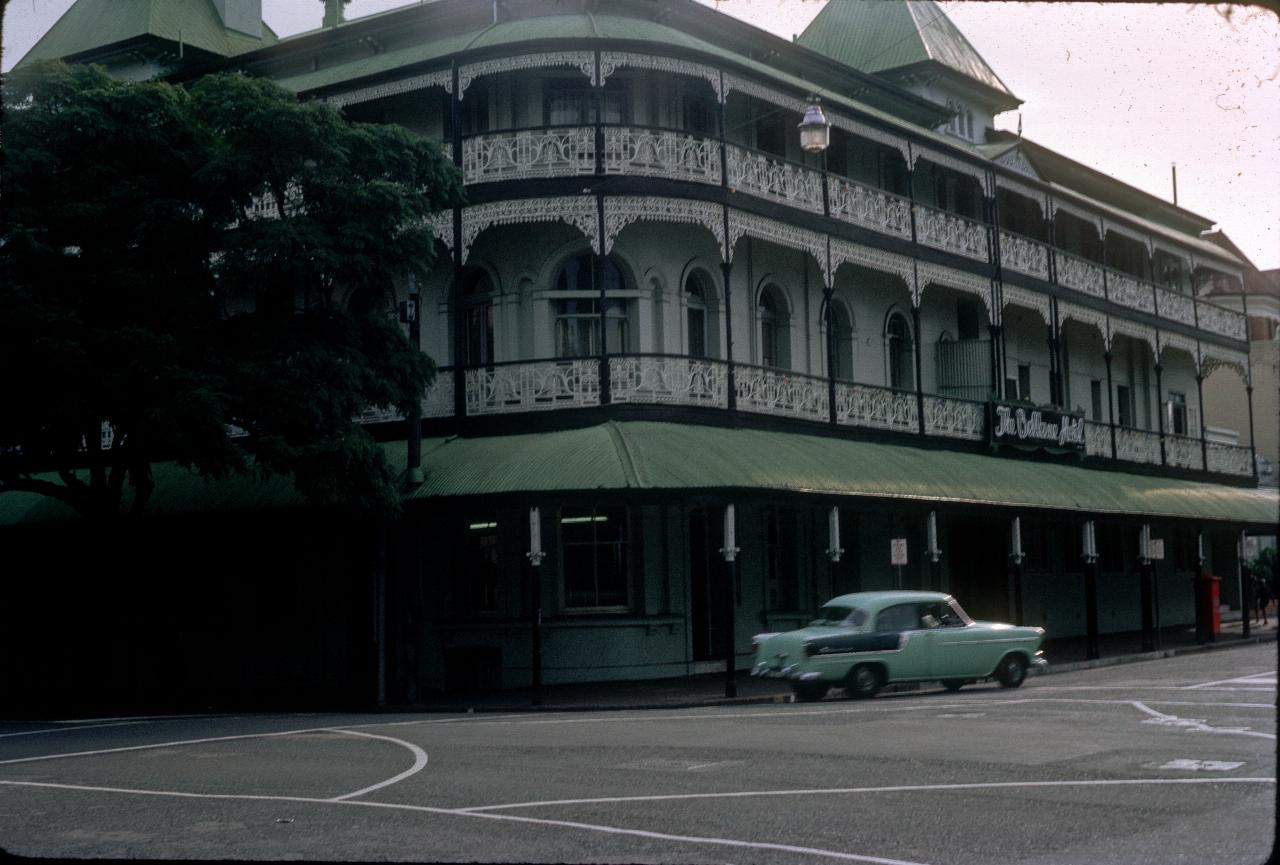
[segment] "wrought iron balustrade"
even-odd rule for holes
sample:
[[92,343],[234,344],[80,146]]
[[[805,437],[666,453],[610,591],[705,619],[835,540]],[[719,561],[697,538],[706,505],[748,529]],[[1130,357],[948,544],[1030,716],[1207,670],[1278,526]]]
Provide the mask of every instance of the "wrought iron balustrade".
[[1154,285],[1146,281],[1108,267],[1106,281],[1108,298],[1114,303],[1132,309],[1150,313],[1155,313]]
[[1000,230],[1000,255],[1002,267],[1045,280],[1049,280],[1049,247],[1045,244],[1006,230]]
[[735,364],[735,390],[738,410],[749,412],[827,422],[829,417],[828,382],[826,378],[770,368]]
[[816,213],[823,213],[823,173],[763,153],[734,145],[726,145],[727,185],[732,189]]
[[1112,454],[1109,424],[1086,420],[1085,425],[1085,453],[1089,456],[1111,458]]
[[724,409],[728,407],[727,364],[723,361],[666,355],[628,355],[609,357],[611,402],[618,403],[705,406]]
[[1058,283],[1072,289],[1097,298],[1105,298],[1106,294],[1102,265],[1060,250],[1055,250],[1056,271]]
[[831,217],[909,240],[911,236],[910,200],[882,190],[860,184],[828,173],[829,205]]
[[718,140],[673,130],[620,126],[606,126],[604,130],[604,172],[612,175],[661,177],[717,185],[721,182],[721,160]]
[[1209,332],[1241,340],[1246,340],[1247,336],[1246,318],[1242,312],[1225,308],[1197,298],[1195,302],[1197,310],[1198,322],[1200,328]]
[[465,405],[467,416],[477,416],[595,406],[600,404],[599,362],[594,357],[501,364],[489,367],[467,369],[465,373]]
[[1192,297],[1177,291],[1162,287],[1156,285],[1155,289],[1158,313],[1161,318],[1167,319],[1191,326],[1195,326],[1195,303]]
[[1170,466],[1200,470],[1204,469],[1203,458],[1200,439],[1192,437],[1172,434],[1167,434],[1165,438],[1165,446],[1166,464]]
[[1248,477],[1253,475],[1253,462],[1251,449],[1247,447],[1216,442],[1206,442],[1207,467],[1208,471],[1223,474]]
[[[436,379],[425,390],[421,403],[422,419],[450,417],[454,415],[454,383],[452,367],[437,368]],[[392,406],[370,407],[358,416],[355,421],[362,424],[391,422],[405,420],[405,416]]]
[[914,207],[916,215],[916,234],[918,242],[931,247],[955,253],[981,261],[988,261],[988,226],[984,223],[959,215],[916,203]]
[[924,395],[925,429],[926,434],[968,440],[983,440],[986,435],[986,403],[981,403],[938,396]]
[[918,401],[914,392],[837,380],[835,384],[836,424],[856,427],[913,433],[917,433],[919,428]]
[[1160,437],[1158,433],[1146,430],[1117,426],[1116,431],[1116,459],[1140,463],[1157,465],[1161,464]]
[[595,128],[578,126],[516,130],[481,134],[465,138],[462,143],[462,164],[465,183],[473,183],[554,177],[566,177],[595,174]]

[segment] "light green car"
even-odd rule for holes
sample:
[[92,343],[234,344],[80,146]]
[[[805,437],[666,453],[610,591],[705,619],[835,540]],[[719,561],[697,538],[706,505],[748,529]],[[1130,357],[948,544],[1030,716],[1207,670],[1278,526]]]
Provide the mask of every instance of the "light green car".
[[852,698],[869,698],[890,682],[939,681],[951,691],[976,680],[994,678],[1007,688],[1020,687],[1029,669],[1046,666],[1040,646],[1045,633],[1042,628],[972,620],[949,594],[923,591],[882,591],[847,594],[831,599],[807,627],[788,632],[759,634],[753,638],[755,660],[751,675],[787,679],[799,700],[820,700],[833,686],[843,686]]

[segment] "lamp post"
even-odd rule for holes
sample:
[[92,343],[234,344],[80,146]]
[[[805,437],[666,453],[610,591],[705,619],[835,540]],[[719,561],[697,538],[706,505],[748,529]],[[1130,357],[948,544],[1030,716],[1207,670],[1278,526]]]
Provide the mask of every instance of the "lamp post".
[[1082,551],[1081,557],[1085,565],[1086,642],[1086,658],[1092,660],[1100,657],[1098,627],[1097,602],[1097,562],[1098,558],[1094,521],[1085,521],[1082,527],[1081,547]]
[[736,667],[735,641],[734,637],[735,625],[734,621],[736,556],[740,550],[736,545],[736,533],[734,504],[727,504],[724,511],[723,532],[724,545],[719,551],[723,556],[725,564],[724,618],[725,640],[725,698],[736,698],[736,683],[735,679]]
[[837,594],[836,582],[837,576],[837,565],[841,558],[844,550],[840,545],[840,532],[839,509],[837,505],[830,508],[828,524],[829,530],[829,546],[825,552],[830,562],[830,594]]
[[[801,122],[798,126],[800,137],[800,147],[807,153],[821,155],[823,206],[823,215],[829,215],[828,188],[826,173],[826,152],[830,143],[830,124],[821,108],[819,99],[811,94]],[[828,274],[823,289],[826,332],[826,354],[828,377],[828,403],[829,421],[834,424],[836,419],[835,378],[835,343],[832,275]]]
[[542,705],[541,622],[542,618],[542,594],[540,574],[540,566],[545,555],[542,546],[540,512],[538,507],[530,507],[529,512],[529,550],[526,555],[530,565],[531,601],[531,701],[534,706]]
[[1024,553],[1022,545],[1022,537],[1020,517],[1014,517],[1011,524],[1010,535],[1010,550],[1009,557],[1012,563],[1009,602],[1011,617],[1016,624],[1022,625],[1022,601],[1021,603]]

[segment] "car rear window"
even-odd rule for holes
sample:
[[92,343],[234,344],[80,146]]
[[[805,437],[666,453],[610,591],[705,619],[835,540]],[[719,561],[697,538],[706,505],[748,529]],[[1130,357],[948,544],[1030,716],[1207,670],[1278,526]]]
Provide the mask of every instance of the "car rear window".
[[861,628],[866,622],[868,617],[866,612],[860,608],[835,605],[828,605],[819,609],[816,617],[811,624],[816,625],[843,626],[853,628]]

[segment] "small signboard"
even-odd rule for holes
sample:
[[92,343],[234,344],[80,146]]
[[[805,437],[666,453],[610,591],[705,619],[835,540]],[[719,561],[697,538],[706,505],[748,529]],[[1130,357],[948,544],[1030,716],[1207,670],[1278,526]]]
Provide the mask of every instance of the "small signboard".
[[899,566],[908,564],[907,542],[907,538],[895,538],[891,540],[891,565]]
[[1162,560],[1165,558],[1164,543],[1164,539],[1150,539],[1150,558],[1153,560]]
[[1024,449],[1041,449],[1059,453],[1066,452],[1085,453],[1085,421],[1083,416],[1049,409],[994,401],[989,403],[990,419],[990,443],[994,446],[1011,446]]

